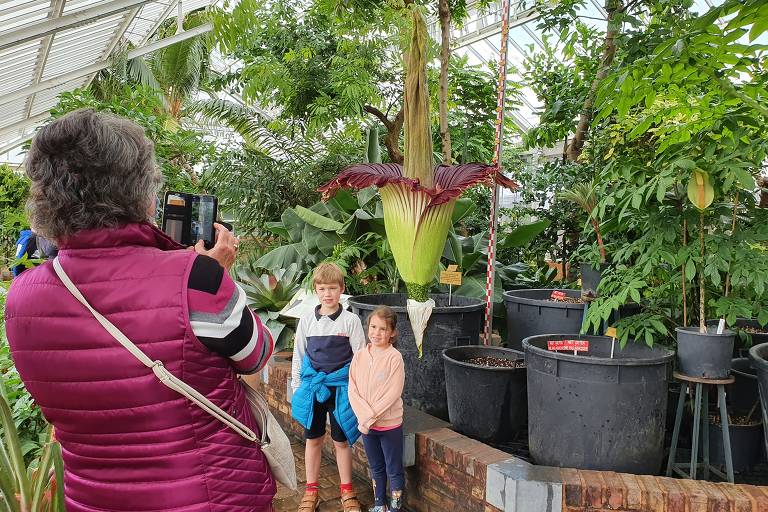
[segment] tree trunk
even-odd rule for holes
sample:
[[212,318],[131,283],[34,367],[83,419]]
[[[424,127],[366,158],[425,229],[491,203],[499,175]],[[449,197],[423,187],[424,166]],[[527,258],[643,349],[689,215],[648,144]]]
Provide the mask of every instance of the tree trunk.
[[605,0],[605,7],[607,14],[607,30],[602,54],[599,67],[583,105],[578,124],[573,138],[567,149],[568,160],[573,161],[577,160],[582,150],[592,118],[594,102],[599,85],[606,77],[615,57],[616,49],[616,39],[621,25],[616,20],[616,16],[622,9],[622,0]]
[[452,156],[450,132],[448,122],[448,73],[451,53],[450,48],[451,14],[448,0],[439,0],[439,15],[441,30],[441,48],[440,59],[441,63],[440,76],[439,105],[439,127],[442,144],[442,163],[449,166],[452,162]]
[[390,120],[385,114],[375,107],[366,104],[364,111],[373,115],[383,123],[387,129],[387,134],[384,139],[390,161],[394,163],[403,164],[403,155],[399,148],[399,140],[404,121],[404,111],[402,107],[393,120]]

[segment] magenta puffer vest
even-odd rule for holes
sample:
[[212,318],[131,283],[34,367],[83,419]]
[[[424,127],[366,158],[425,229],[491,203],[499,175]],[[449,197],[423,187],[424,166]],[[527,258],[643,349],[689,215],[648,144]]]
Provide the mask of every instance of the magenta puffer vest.
[[[160,383],[153,373],[116,342],[60,282],[49,262],[21,274],[11,286],[7,301],[6,327],[13,358],[25,385],[53,426],[63,449],[67,512],[187,512],[243,512],[270,511],[276,485],[260,447],[246,440],[184,398]],[[187,280],[196,253],[182,249],[150,224],[130,224],[120,228],[83,231],[68,239],[58,254],[63,267],[93,307],[107,317],[152,359],[159,359],[173,373],[257,432],[257,427],[246,404],[244,393],[226,359],[208,350],[194,336],[188,319]]]

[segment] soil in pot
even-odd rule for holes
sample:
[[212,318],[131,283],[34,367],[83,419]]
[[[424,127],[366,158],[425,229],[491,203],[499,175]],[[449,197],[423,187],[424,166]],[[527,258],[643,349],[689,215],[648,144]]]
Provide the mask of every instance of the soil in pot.
[[722,379],[728,377],[730,373],[732,356],[735,337],[735,332],[726,329],[722,334],[717,334],[717,328],[708,327],[706,333],[700,333],[698,327],[676,327],[677,340],[678,372],[690,377],[709,379]]
[[[622,351],[616,346],[614,358],[610,358],[612,339],[601,336],[541,335],[524,339],[528,379],[529,421],[529,448],[534,461],[541,465],[645,474],[657,474],[661,467],[664,451],[665,420],[668,391],[668,376],[674,353],[661,347],[650,348],[643,344],[630,342]],[[547,342],[576,338],[589,341],[589,351],[574,356],[572,352],[549,352]]]
[[445,366],[445,382],[450,422],[455,430],[475,439],[492,443],[502,443],[512,440],[525,428],[527,411],[526,398],[526,373],[522,352],[499,347],[464,346],[446,349],[442,355]]
[[448,420],[444,367],[441,353],[444,349],[461,345],[479,344],[484,312],[484,304],[483,300],[453,295],[448,306],[448,295],[430,295],[436,303],[424,334],[422,358],[419,357],[413,334],[406,310],[406,294],[381,294],[357,296],[348,300],[352,311],[360,317],[365,327],[369,314],[379,305],[386,305],[392,308],[398,316],[397,326],[398,333],[397,348],[403,356],[406,375],[403,397],[405,403],[444,420]]
[[524,360],[512,360],[493,357],[476,357],[464,361],[470,364],[492,368],[525,368],[525,364]]
[[[745,415],[730,416],[729,431],[733,468],[735,472],[740,473],[748,472],[759,462],[761,454],[763,434],[761,422]],[[725,461],[722,432],[722,428],[719,415],[710,416],[709,430],[710,463],[715,466],[725,467]]]

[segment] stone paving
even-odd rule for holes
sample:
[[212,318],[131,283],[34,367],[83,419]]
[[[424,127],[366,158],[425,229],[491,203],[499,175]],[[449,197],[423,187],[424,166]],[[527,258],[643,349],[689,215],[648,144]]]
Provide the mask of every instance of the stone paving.
[[[294,438],[291,442],[296,462],[297,477],[299,482],[298,490],[294,492],[282,486],[279,487],[273,503],[274,512],[296,512],[299,503],[304,492],[304,487],[306,483],[304,461],[304,445],[302,441]],[[319,512],[338,512],[342,510],[340,502],[339,477],[335,461],[324,457],[321,467],[319,482],[319,493],[321,500]],[[359,498],[364,507],[362,511],[367,512],[368,508],[373,502],[373,497],[370,483],[355,476],[353,484]]]

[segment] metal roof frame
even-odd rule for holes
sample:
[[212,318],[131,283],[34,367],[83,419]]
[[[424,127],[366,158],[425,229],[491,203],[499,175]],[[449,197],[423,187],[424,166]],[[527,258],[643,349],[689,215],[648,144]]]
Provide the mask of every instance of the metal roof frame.
[[185,31],[180,28],[175,35],[158,41],[149,42],[159,26],[170,17],[176,16],[181,20],[187,12],[211,5],[215,0],[0,0],[0,156],[22,144],[32,135],[33,129],[48,117],[48,111],[54,104],[59,93],[88,85],[99,71],[111,65],[111,57],[122,51],[132,42],[136,47],[127,52],[129,60],[212,30],[212,26],[207,24]]

